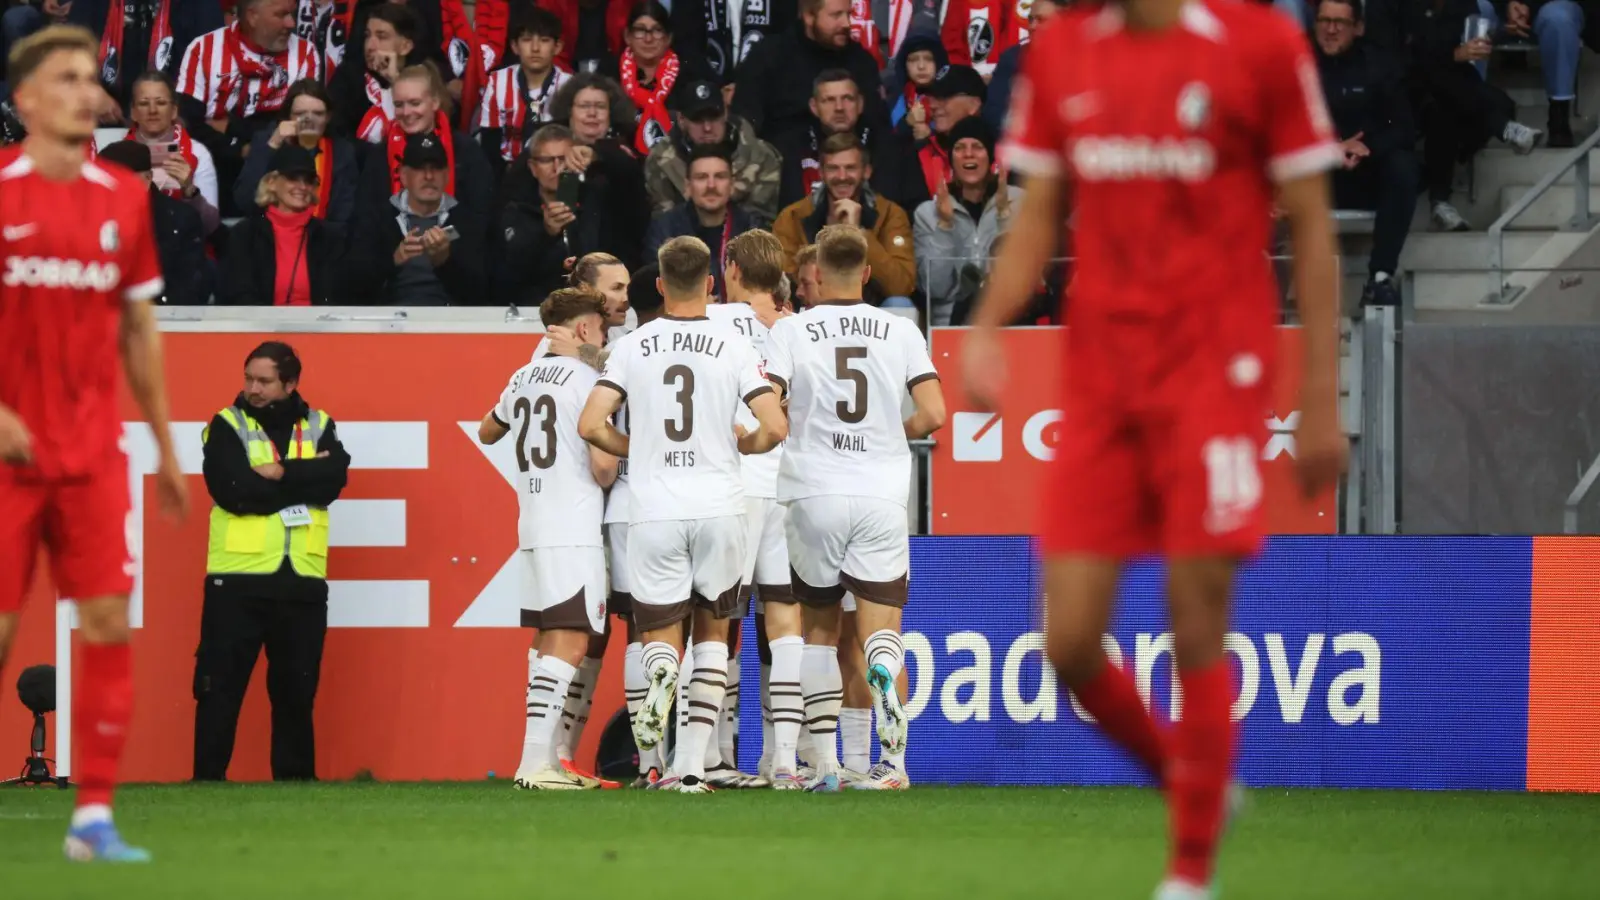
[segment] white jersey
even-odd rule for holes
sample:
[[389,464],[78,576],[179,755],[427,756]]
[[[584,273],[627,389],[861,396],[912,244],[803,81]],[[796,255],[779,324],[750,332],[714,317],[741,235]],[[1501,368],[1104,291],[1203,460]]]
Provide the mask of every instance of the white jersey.
[[[776,498],[777,479],[782,452],[782,444],[767,453],[744,455],[742,459],[742,472],[747,496],[770,499]],[[714,321],[727,322],[749,340],[764,364],[766,354],[765,350],[769,329],[758,320],[749,304],[728,302],[708,305],[707,314]],[[740,406],[737,422],[748,430],[757,428],[757,420],[747,407]]]
[[568,546],[600,546],[604,493],[592,475],[588,444],[578,435],[578,418],[599,375],[588,365],[571,357],[554,356],[532,361],[514,373],[493,413],[497,421],[510,429],[518,470],[515,482],[519,506],[518,532],[520,549]]
[[744,515],[744,491],[734,427],[737,410],[771,386],[762,375],[760,359],[748,340],[730,325],[704,317],[678,318],[663,315],[622,339],[614,346],[599,383],[623,393],[629,411],[630,447],[629,457],[630,524]]
[[875,497],[906,505],[913,463],[902,420],[902,399],[912,385],[938,377],[921,334],[912,321],[861,303],[819,305],[776,322],[766,344],[766,373],[789,392],[790,432],[780,467],[778,498],[780,502],[821,495]]
[[[603,522],[607,525],[618,523],[626,524],[629,520],[631,504],[629,482],[629,458],[620,458],[618,462],[617,476],[611,487],[607,496]],[[623,434],[628,434],[628,407],[625,402],[612,417],[614,427]]]

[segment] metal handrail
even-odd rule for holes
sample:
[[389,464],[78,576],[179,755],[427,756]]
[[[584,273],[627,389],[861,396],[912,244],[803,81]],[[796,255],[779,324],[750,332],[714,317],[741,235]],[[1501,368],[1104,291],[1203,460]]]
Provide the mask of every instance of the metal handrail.
[[1567,498],[1564,505],[1563,533],[1570,535],[1578,534],[1578,507],[1600,478],[1600,455],[1597,456],[1582,475],[1579,481]]
[[1525,212],[1541,197],[1570,169],[1574,169],[1575,213],[1564,230],[1575,231],[1587,231],[1595,225],[1597,220],[1590,212],[1590,174],[1589,155],[1600,143],[1600,130],[1588,136],[1563,157],[1559,166],[1551,170],[1505,211],[1488,229],[1490,290],[1485,302],[1495,304],[1511,303],[1522,291],[1521,287],[1510,291],[1504,281],[1504,231],[1515,219]]

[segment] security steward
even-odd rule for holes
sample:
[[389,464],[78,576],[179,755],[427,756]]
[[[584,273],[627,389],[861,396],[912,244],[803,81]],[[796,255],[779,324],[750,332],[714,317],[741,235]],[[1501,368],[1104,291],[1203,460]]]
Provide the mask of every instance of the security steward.
[[313,711],[327,626],[329,509],[346,485],[350,457],[338,439],[331,416],[306,404],[297,390],[303,367],[292,347],[271,340],[254,349],[245,360],[243,393],[214,416],[204,433],[203,475],[212,500],[204,603],[194,682],[196,704],[194,774],[196,781],[224,781],[234,746],[238,717],[256,660],[264,645],[267,658],[267,687],[272,709],[271,767],[275,781],[316,779]]

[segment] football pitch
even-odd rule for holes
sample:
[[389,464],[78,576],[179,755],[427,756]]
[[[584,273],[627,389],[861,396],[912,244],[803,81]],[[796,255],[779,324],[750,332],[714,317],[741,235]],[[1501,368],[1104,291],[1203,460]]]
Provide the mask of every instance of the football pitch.
[[[64,862],[59,850],[71,794],[54,790],[0,789],[0,885],[6,898],[357,898],[644,898],[844,900],[848,898],[1125,898],[1145,900],[1162,872],[1164,812],[1154,792],[1124,789],[917,788],[907,793],[820,796],[766,791],[689,796],[632,791],[529,795],[501,781],[463,784],[334,784],[129,787],[119,793],[118,820],[126,836],[157,854],[153,865],[137,867],[83,867]],[[1600,796],[1522,794],[1295,791],[1261,789],[1227,839],[1220,872],[1223,898],[1511,899],[1600,897]]]

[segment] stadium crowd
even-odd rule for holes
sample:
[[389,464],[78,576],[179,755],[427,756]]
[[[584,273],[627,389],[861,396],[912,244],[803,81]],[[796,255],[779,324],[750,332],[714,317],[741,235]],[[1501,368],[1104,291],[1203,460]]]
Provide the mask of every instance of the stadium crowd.
[[[54,20],[81,24],[100,37],[105,126],[129,129],[104,157],[146,173],[156,194],[162,256],[171,277],[165,304],[514,305],[533,308],[566,278],[571,259],[606,251],[633,269],[673,236],[696,235],[714,249],[718,281],[727,241],[752,228],[771,228],[792,258],[828,223],[857,223],[871,239],[871,303],[928,309],[931,325],[961,324],[1019,197],[995,148],[1029,33],[1058,9],[1057,0],[915,3],[910,0],[677,0],[669,6],[647,0],[334,0],[10,0],[0,32],[6,46]],[[1275,0],[1313,35],[1321,78],[1348,163],[1335,177],[1336,205],[1376,213],[1366,302],[1394,303],[1396,267],[1422,189],[1437,229],[1470,227],[1451,201],[1456,165],[1495,139],[1524,154],[1540,143],[1570,147],[1578,56],[1600,27],[1579,0]],[[1514,101],[1484,78],[1494,43],[1536,42],[1550,108],[1543,132],[1517,121]],[[1022,322],[1053,321],[1052,283]]]

